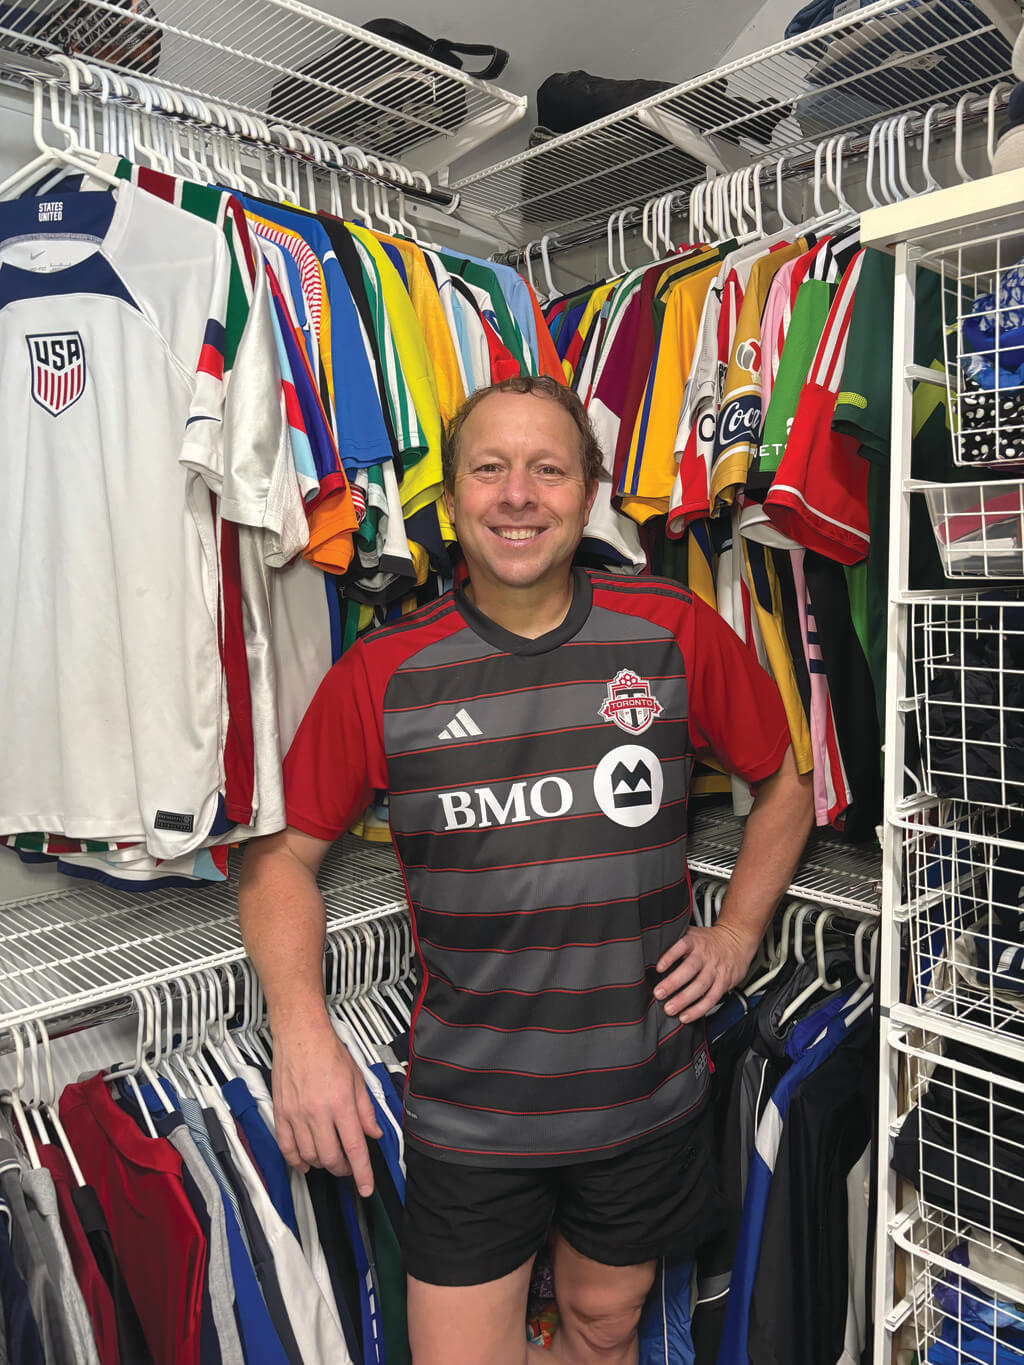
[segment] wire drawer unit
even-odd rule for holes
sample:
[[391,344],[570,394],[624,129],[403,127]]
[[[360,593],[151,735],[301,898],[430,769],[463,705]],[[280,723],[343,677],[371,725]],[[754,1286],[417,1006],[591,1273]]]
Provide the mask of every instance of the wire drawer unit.
[[[1012,1250],[996,1238],[991,1249],[978,1242],[968,1243],[951,1230],[908,1218],[895,1232],[896,1243],[907,1258],[910,1275],[909,1300],[919,1365],[1024,1365],[1024,1311],[1017,1299],[1022,1272],[1018,1253],[1011,1257]],[[999,1274],[1010,1272],[1010,1284],[1003,1283]]]
[[975,238],[944,254],[941,261],[945,312],[946,370],[954,428],[956,463],[963,466],[1024,465],[1024,271],[1020,239],[981,228]]
[[1020,1279],[1022,1230],[1024,1223],[1024,1063],[1009,1052],[994,1060],[986,1050],[983,1035],[974,1043],[925,1033],[918,1043],[902,1037],[896,1044],[906,1061],[909,1105],[894,1142],[893,1162],[916,1188],[922,1227],[961,1246],[969,1264],[986,1263],[991,1274],[1010,1285]]
[[[1017,171],[870,211],[861,218],[861,244],[895,250],[892,444],[890,486],[881,967],[879,1202],[875,1276],[875,1361],[888,1362],[912,1341],[921,1365],[991,1365],[1024,1360],[1024,761],[1024,482],[992,476],[1017,463],[1016,412],[999,403],[1017,390],[1011,371],[1017,261],[1024,259],[1024,173]],[[949,414],[948,482],[921,482],[910,478],[916,390],[925,385],[941,393]],[[916,284],[922,268],[941,273],[946,374],[915,365]],[[982,579],[971,587],[911,591],[910,504],[924,495],[946,577]],[[962,465],[985,465],[970,482],[953,481]],[[909,1289],[897,1298],[898,1259],[903,1259]]]
[[1009,591],[998,593],[929,596],[910,602],[908,609],[912,678],[924,778],[928,791],[935,797],[964,800],[997,807],[1024,809],[1024,595]]
[[935,1016],[938,1023],[953,1020],[990,1031],[1009,1030],[1024,1019],[1024,948],[1021,941],[1021,893],[1024,888],[1024,844],[1014,839],[1024,833],[1024,825],[1014,824],[1006,814],[958,805],[943,808],[941,823],[935,812],[935,823],[907,823],[904,846],[906,898],[900,912],[908,926],[913,1005]]
[[[925,496],[943,570],[947,577],[1018,579],[1024,576],[1024,482],[1017,480],[991,480],[977,483],[941,484],[914,482],[911,487]],[[999,433],[992,433],[993,442]]]

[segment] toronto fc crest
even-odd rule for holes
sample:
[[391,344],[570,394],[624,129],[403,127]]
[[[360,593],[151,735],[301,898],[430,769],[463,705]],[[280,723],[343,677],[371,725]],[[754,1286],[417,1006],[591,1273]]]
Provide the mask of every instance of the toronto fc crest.
[[27,335],[26,340],[28,345],[31,365],[32,399],[53,416],[58,416],[81,397],[86,385],[86,360],[81,335],[75,331],[63,333]]
[[599,713],[605,721],[610,721],[629,733],[636,734],[644,732],[663,711],[661,704],[652,694],[649,682],[630,670],[622,669],[607,685],[608,697],[599,709]]

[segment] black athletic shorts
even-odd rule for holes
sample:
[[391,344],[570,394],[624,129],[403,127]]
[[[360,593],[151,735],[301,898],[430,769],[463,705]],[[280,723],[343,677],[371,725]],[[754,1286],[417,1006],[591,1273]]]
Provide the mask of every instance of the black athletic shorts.
[[553,1227],[581,1254],[606,1265],[634,1265],[665,1256],[689,1254],[720,1226],[721,1207],[713,1149],[713,1122],[709,1106],[696,1118],[665,1135],[606,1159],[553,1167],[487,1167],[454,1164],[428,1157],[408,1143],[406,1150],[407,1177],[403,1247],[406,1271],[415,1278],[436,1285],[481,1285],[510,1273],[539,1251]]

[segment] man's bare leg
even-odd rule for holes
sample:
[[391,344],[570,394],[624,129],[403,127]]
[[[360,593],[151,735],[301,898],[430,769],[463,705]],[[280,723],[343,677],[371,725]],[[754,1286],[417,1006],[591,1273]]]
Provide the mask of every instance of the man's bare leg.
[[638,1349],[636,1330],[643,1306],[654,1280],[656,1261],[625,1267],[612,1267],[596,1262],[574,1250],[565,1239],[555,1234],[553,1241],[553,1265],[555,1289],[561,1322],[550,1349],[542,1354],[539,1347],[530,1350],[530,1365],[540,1365],[545,1359],[552,1365],[637,1365]]
[[409,1331],[413,1365],[527,1365],[526,1320],[527,1297],[533,1261],[533,1256],[515,1271],[497,1280],[474,1286],[437,1286],[409,1277],[407,1295]]

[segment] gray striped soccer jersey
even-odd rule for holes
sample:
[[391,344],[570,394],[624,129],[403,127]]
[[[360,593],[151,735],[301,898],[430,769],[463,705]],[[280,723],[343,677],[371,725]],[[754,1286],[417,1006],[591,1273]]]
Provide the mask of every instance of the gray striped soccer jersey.
[[456,1162],[498,1165],[555,1165],[612,1155],[693,1116],[705,1099],[709,1077],[703,1024],[682,1024],[653,999],[656,962],[689,925],[690,890],[686,864],[687,793],[693,755],[712,752],[732,771],[755,783],[777,770],[790,739],[776,686],[717,613],[676,583],[624,577],[576,570],[571,610],[559,628],[535,640],[512,635],[479,613],[460,588],[401,622],[358,641],[323,680],[284,763],[288,823],[318,838],[332,839],[346,828],[376,788],[389,791],[391,828],[410,900],[420,961],[420,985],[413,1020],[405,1114],[407,1139],[429,1154]]

